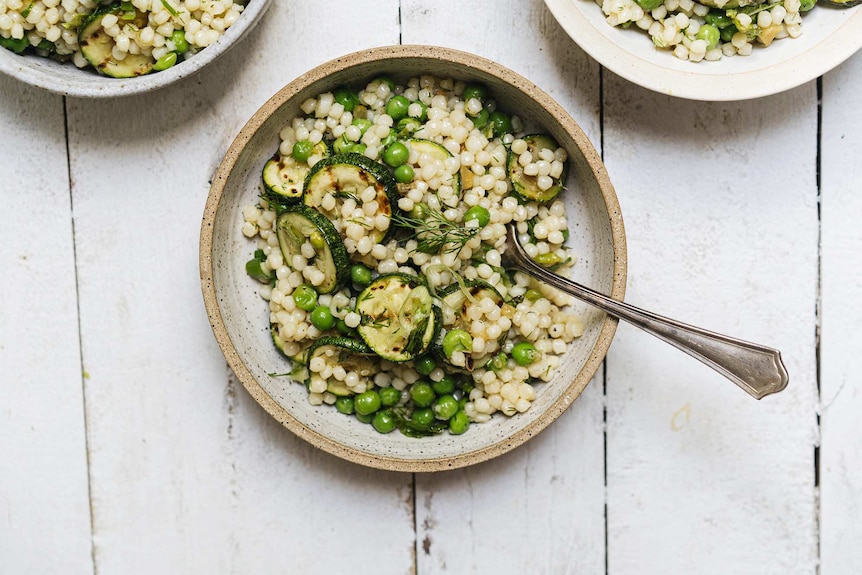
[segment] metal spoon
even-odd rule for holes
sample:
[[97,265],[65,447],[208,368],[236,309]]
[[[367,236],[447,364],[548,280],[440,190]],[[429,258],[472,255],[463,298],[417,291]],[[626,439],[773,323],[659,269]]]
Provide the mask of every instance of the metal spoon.
[[554,273],[534,262],[519,243],[514,223],[507,226],[506,249],[502,256],[503,266],[509,269],[517,269],[556,288],[596,307],[615,317],[627,321],[705,363],[732,381],[757,400],[785,389],[789,379],[779,351],[768,347],[740,340],[675,321],[611,298]]

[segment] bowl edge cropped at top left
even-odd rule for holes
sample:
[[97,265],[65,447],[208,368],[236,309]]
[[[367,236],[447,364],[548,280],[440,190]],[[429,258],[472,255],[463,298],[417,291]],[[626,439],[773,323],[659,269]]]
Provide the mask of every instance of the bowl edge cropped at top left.
[[435,471],[466,466],[496,457],[529,440],[556,419],[582,392],[603,360],[616,330],[616,321],[594,311],[585,312],[588,324],[583,337],[571,344],[558,373],[529,410],[512,418],[494,419],[459,436],[445,435],[414,439],[395,434],[380,435],[370,427],[338,413],[330,406],[310,406],[305,387],[271,377],[278,355],[269,336],[266,307],[243,269],[252,248],[239,232],[242,206],[255,201],[260,187],[260,168],[277,147],[278,133],[306,98],[345,84],[387,73],[406,77],[427,74],[486,83],[502,109],[517,109],[543,127],[569,151],[570,173],[580,191],[572,200],[580,204],[581,221],[571,227],[581,257],[574,277],[621,300],[624,294],[626,273],[625,235],[617,197],[596,151],[575,121],[550,97],[526,79],[489,60],[460,51],[427,46],[393,46],[367,50],[337,58],[302,75],[279,91],[251,117],[229,148],[214,177],[201,224],[200,269],[203,299],[215,337],[231,368],[256,401],[288,429],[320,449],[350,461],[377,468],[401,471]]
[[193,75],[225,53],[243,38],[261,19],[273,0],[250,0],[239,19],[215,42],[188,59],[166,70],[132,78],[123,79],[103,76],[90,69],[79,69],[70,62],[62,63],[33,54],[19,55],[0,47],[0,72],[25,83],[60,95],[96,99],[128,96],[146,93],[165,87]]

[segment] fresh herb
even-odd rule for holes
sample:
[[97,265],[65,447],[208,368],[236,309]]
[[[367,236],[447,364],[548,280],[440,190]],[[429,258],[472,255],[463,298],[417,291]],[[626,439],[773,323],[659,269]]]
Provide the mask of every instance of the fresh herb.
[[29,15],[33,7],[34,3],[35,2],[30,2],[25,9],[21,12],[21,16],[26,19]]
[[422,349],[424,342],[424,337],[429,323],[430,317],[426,315],[410,333],[404,346],[404,352],[411,355],[415,355]]
[[463,248],[481,229],[462,227],[458,224],[450,221],[438,210],[428,209],[426,219],[421,219],[399,214],[393,214],[392,221],[396,225],[414,232],[405,239],[415,239],[417,243],[417,251],[434,254],[441,253],[459,253]]
[[161,0],[161,4],[174,16],[178,16],[179,12],[166,0]]

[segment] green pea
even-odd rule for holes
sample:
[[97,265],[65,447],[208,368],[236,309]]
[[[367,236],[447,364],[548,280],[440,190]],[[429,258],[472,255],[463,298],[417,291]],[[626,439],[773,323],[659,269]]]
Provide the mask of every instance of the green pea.
[[471,99],[476,99],[483,102],[487,94],[486,89],[483,85],[479,84],[468,84],[464,89],[462,96],[463,101],[466,102]]
[[470,116],[474,127],[481,130],[485,128],[488,124],[490,115],[487,109],[482,108],[479,113],[474,116]]
[[409,393],[414,403],[420,407],[428,407],[432,405],[436,397],[436,395],[430,385],[424,382],[416,382],[411,387]]
[[703,24],[698,31],[696,38],[707,42],[707,49],[710,50],[716,47],[720,39],[720,32],[717,27],[709,24]]
[[508,359],[505,353],[501,352],[490,359],[487,364],[487,367],[493,371],[498,371],[507,367],[508,363]]
[[490,114],[489,121],[491,123],[493,130],[493,134],[496,136],[501,136],[506,133],[510,133],[513,131],[511,120],[508,116],[498,111],[496,111]]
[[354,328],[350,328],[343,319],[338,319],[336,322],[336,328],[338,332],[342,335],[351,337],[356,335],[356,331]]
[[302,284],[297,287],[293,293],[294,302],[298,308],[307,311],[312,311],[317,305],[317,293],[314,288],[306,284]]
[[800,12],[804,12],[809,11],[817,4],[817,0],[801,0]]
[[411,416],[411,421],[418,426],[423,427],[427,427],[434,421],[435,417],[433,410],[430,408],[422,408],[420,409],[415,409]]
[[346,86],[342,86],[335,89],[333,95],[335,102],[339,103],[343,106],[345,111],[352,113],[359,101],[359,99],[356,93]]
[[447,374],[439,381],[431,383],[432,389],[439,395],[450,394],[456,390],[456,379],[452,376]]
[[401,119],[406,117],[408,114],[408,110],[410,102],[404,95],[395,95],[386,104],[385,108],[386,114],[390,116],[396,122]]
[[464,222],[475,220],[479,223],[479,227],[482,228],[488,224],[490,220],[490,214],[488,210],[481,206],[477,205],[468,209],[464,215]]
[[168,69],[174,66],[177,62],[178,57],[176,52],[168,52],[156,61],[156,62],[153,66],[153,70],[159,71],[163,71]]
[[313,309],[310,315],[310,319],[312,324],[321,331],[325,331],[332,328],[335,324],[335,319],[330,310],[327,306],[320,305]]
[[174,44],[175,48],[175,52],[181,55],[186,53],[189,49],[189,45],[185,35],[184,31],[180,30],[175,30],[170,37],[170,41]]
[[357,395],[354,399],[354,406],[357,414],[364,415],[368,415],[372,414],[380,409],[382,404],[380,396],[375,390],[369,390]]
[[403,165],[408,161],[409,155],[409,151],[406,146],[406,145],[401,142],[396,141],[386,148],[383,154],[383,159],[386,164],[393,168]]
[[544,297],[540,291],[530,288],[532,289],[528,289],[524,295],[525,299],[531,302],[535,302]]
[[410,183],[414,180],[415,174],[414,168],[409,164],[405,163],[395,168],[394,172],[394,176],[397,182],[403,184]]
[[272,279],[271,273],[265,273],[262,268],[262,262],[258,259],[251,259],[246,264],[246,271],[248,275],[262,283],[268,284]]
[[435,360],[431,355],[426,355],[418,358],[414,361],[414,368],[418,374],[426,376],[429,375],[433,372],[437,365]]
[[561,257],[555,253],[550,252],[543,254],[539,254],[533,259],[539,264],[546,267],[561,263],[563,261]]
[[454,435],[459,435],[464,433],[470,428],[470,422],[469,418],[463,410],[459,410],[449,421],[449,432]]
[[300,162],[306,162],[313,152],[314,148],[314,144],[309,140],[300,140],[293,145],[293,157]]
[[359,154],[363,155],[368,147],[364,144],[360,143],[356,143],[348,147],[345,151]]
[[638,5],[643,9],[647,11],[650,11],[661,6],[664,2],[664,0],[635,0]]
[[349,148],[353,145],[353,142],[347,139],[345,134],[333,141],[333,149],[335,153],[340,153],[347,152]]
[[532,364],[538,359],[539,355],[534,345],[528,342],[522,342],[515,345],[512,349],[511,354],[516,363],[521,366],[527,366]]
[[380,76],[373,80],[379,84],[385,84],[389,86],[390,91],[395,90],[395,83],[390,77],[386,76]]
[[732,25],[734,21],[722,11],[711,11],[704,16],[705,22],[717,28],[722,29]]
[[445,421],[451,419],[457,412],[459,407],[458,402],[452,395],[443,395],[437,399],[432,408],[436,418]]
[[343,414],[349,415],[354,413],[354,401],[353,397],[340,397],[336,399],[335,406],[338,411]]
[[366,286],[372,281],[372,274],[369,268],[360,263],[357,263],[352,266],[350,270],[351,281],[358,286]]
[[36,47],[37,50],[39,50],[52,53],[56,51],[56,45],[46,39],[42,39]]
[[429,209],[427,205],[423,203],[416,203],[410,213],[410,216],[415,219],[421,220],[425,220],[429,213]]
[[394,143],[397,139],[397,135],[394,130],[390,129],[389,134],[381,140],[380,147],[385,148]]
[[391,407],[397,405],[401,399],[401,392],[393,387],[384,387],[378,391],[383,407]]
[[310,234],[309,239],[310,244],[316,249],[322,249],[325,245],[325,241],[322,234],[316,230]]
[[368,424],[368,423],[372,423],[374,415],[373,413],[369,414],[361,414],[357,412],[355,415],[356,417],[360,422]]
[[732,42],[732,37],[736,34],[738,30],[735,25],[731,25],[720,29],[720,38],[722,42]]
[[397,426],[397,421],[393,413],[388,410],[385,410],[376,412],[372,421],[372,425],[379,433],[384,434],[392,432]]
[[371,121],[364,118],[354,118],[351,124],[360,128],[360,132],[364,135],[367,130],[371,127],[372,123]]
[[461,329],[452,329],[444,336],[443,343],[443,350],[446,357],[450,358],[455,351],[461,351],[468,352],[472,351],[472,338],[469,333]]

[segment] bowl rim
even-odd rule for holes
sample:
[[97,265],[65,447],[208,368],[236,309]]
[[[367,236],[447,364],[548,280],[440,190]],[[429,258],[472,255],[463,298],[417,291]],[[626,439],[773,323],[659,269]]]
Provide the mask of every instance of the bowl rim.
[[200,242],[200,269],[201,287],[206,310],[215,338],[229,365],[245,388],[264,409],[291,432],[326,452],[346,460],[379,469],[407,472],[427,472],[458,468],[485,461],[509,451],[536,435],[561,415],[582,392],[604,360],[616,329],[617,320],[605,315],[598,337],[584,365],[558,399],[537,419],[511,436],[475,450],[457,456],[411,460],[367,453],[341,444],[303,425],[265,391],[245,365],[231,341],[218,304],[218,297],[215,291],[213,251],[215,219],[228,177],[242,151],[255,133],[272,113],[307,86],[347,67],[379,61],[403,58],[419,58],[445,61],[493,75],[529,96],[554,117],[573,138],[597,181],[609,216],[613,254],[613,273],[611,297],[622,301],[626,287],[627,262],[625,232],[618,199],[599,155],[583,131],[569,114],[545,92],[518,74],[494,62],[467,52],[447,48],[419,45],[395,45],[359,51],[328,61],[299,76],[281,89],[257,110],[241,130],[228,149],[214,176],[202,218]]
[[73,81],[68,81],[51,73],[51,68],[34,68],[25,64],[28,59],[48,60],[35,54],[21,55],[11,53],[0,58],[0,72],[32,86],[63,96],[97,99],[132,96],[148,93],[160,89],[194,75],[210,63],[216,60],[242,39],[257,24],[271,4],[273,0],[255,0],[245,6],[239,19],[220,36],[218,40],[190,58],[164,71],[131,78],[112,78],[95,73],[89,68],[79,69],[70,62],[64,63],[54,62],[55,65],[69,68],[87,75]]

